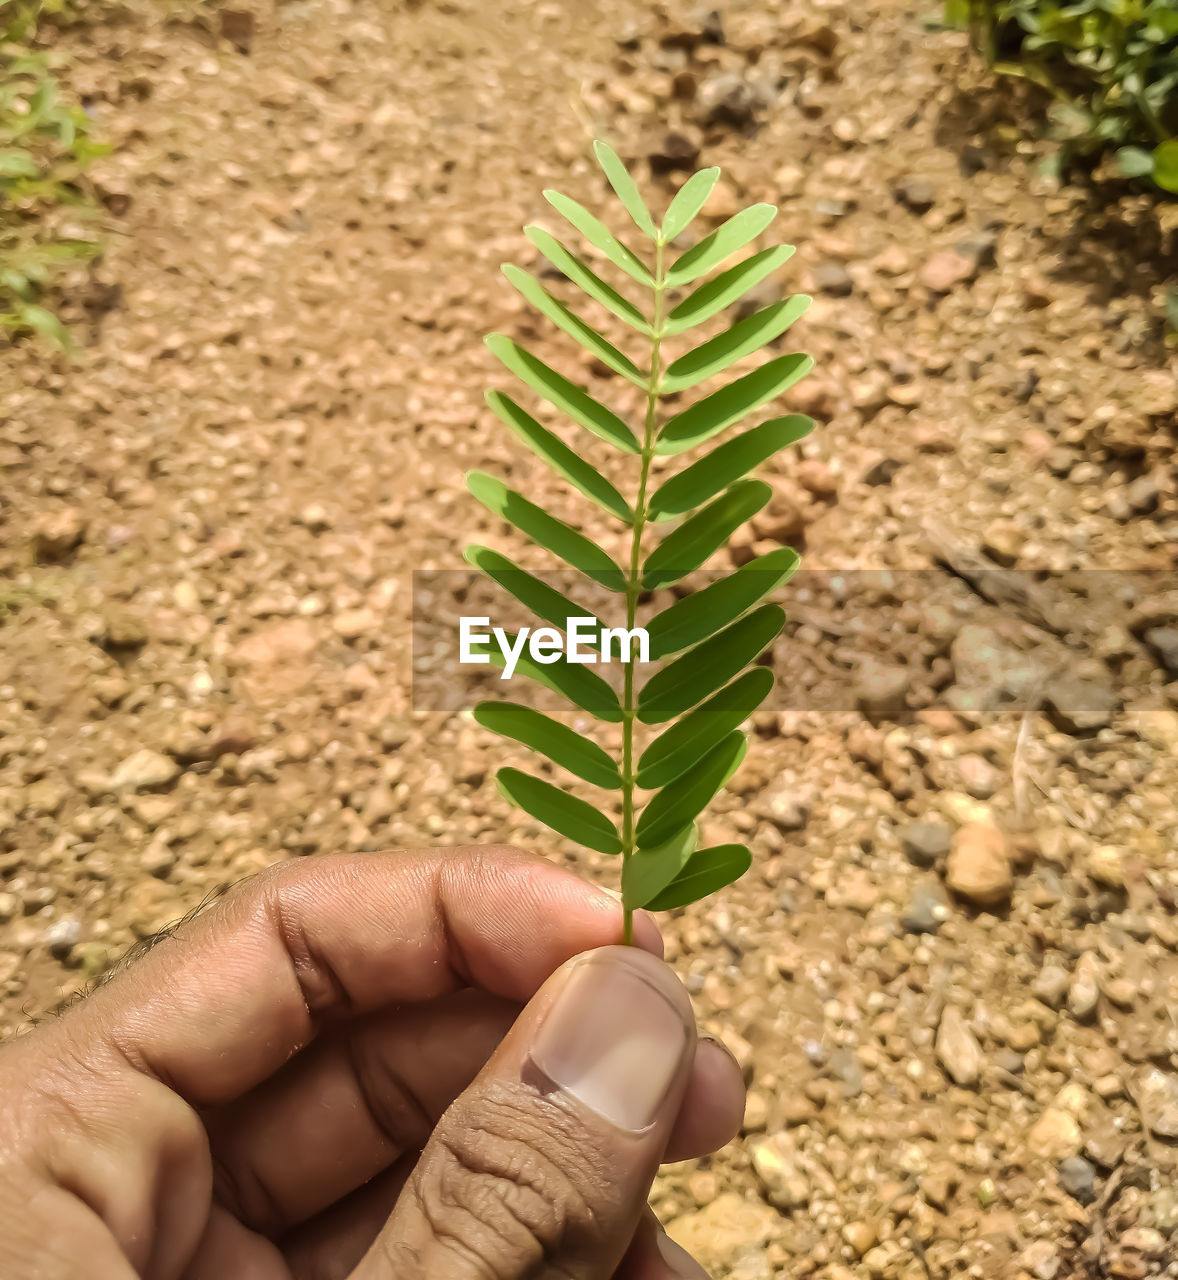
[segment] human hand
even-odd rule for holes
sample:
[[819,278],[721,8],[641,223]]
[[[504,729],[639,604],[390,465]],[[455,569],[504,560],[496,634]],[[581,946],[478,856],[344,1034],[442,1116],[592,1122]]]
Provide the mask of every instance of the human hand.
[[243,883],[68,1012],[0,1050],[0,1273],[8,1280],[421,1280],[524,1280],[668,1280],[705,1273],[660,1231],[645,1203],[657,1165],[714,1151],[736,1133],[744,1104],[740,1072],[722,1046],[699,1040],[685,991],[661,960],[661,942],[649,918],[636,920],[638,948],[617,948],[621,914],[613,897],[539,858],[495,848],[331,857],[290,863]]

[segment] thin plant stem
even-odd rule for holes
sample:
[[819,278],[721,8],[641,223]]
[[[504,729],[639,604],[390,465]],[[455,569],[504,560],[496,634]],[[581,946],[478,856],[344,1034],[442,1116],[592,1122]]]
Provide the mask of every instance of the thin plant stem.
[[[646,388],[647,398],[641,456],[641,471],[637,498],[634,508],[630,561],[626,582],[626,631],[632,631],[635,626],[638,600],[641,590],[641,556],[643,535],[647,521],[647,491],[657,431],[657,406],[661,376],[661,342],[663,337],[665,280],[664,243],[660,235],[656,243],[656,259],[650,368]],[[634,772],[634,725],[637,708],[635,697],[633,653],[629,651],[624,665],[623,706],[623,814],[622,851],[623,865],[635,853]],[[623,905],[623,941],[627,946],[633,944],[633,910]]]

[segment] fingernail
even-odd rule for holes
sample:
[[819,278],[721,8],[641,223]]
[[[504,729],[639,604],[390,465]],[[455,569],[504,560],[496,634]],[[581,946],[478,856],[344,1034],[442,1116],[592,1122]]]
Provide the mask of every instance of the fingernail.
[[620,1129],[637,1133],[655,1120],[679,1071],[688,1047],[687,1000],[671,971],[648,954],[632,948],[618,948],[592,954],[574,969],[541,1027],[531,1055],[532,1061],[553,1083]]
[[665,1231],[660,1231],[656,1237],[657,1248],[664,1262],[676,1277],[680,1277],[684,1280],[708,1280],[708,1274],[689,1253],[670,1238]]

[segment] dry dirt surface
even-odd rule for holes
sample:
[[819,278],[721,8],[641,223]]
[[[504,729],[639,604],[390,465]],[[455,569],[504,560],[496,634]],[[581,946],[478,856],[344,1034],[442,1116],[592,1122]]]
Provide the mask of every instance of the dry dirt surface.
[[412,570],[458,568],[466,540],[516,545],[462,490],[464,469],[486,466],[581,521],[586,510],[521,456],[481,403],[482,388],[503,383],[480,339],[500,328],[609,398],[617,388],[522,308],[496,270],[504,259],[539,266],[520,226],[551,219],[539,191],[552,184],[600,209],[606,195],[587,145],[606,136],[664,202],[694,164],[725,166],[709,217],[767,198],[798,255],[760,297],[807,290],[816,303],[792,335],[819,363],[786,403],[817,418],[816,433],[770,471],[775,503],[732,559],[783,541],[803,547],[810,576],[788,589],[778,704],[759,715],[749,761],[711,813],[709,837],[748,839],[756,865],[739,885],[665,921],[670,958],[692,989],[703,1024],[738,1052],[751,1087],[744,1134],[715,1159],[668,1169],[655,1190],[657,1212],[715,1273],[733,1280],[991,1277],[1048,1280],[1178,1274],[1178,638],[1175,371],[1158,322],[1158,294],[1175,271],[1174,212],[1099,179],[1059,187],[1039,176],[1010,91],[975,79],[962,36],[928,26],[926,9],[898,3],[731,3],[714,14],[675,1],[261,0],[251,12],[128,4],[60,37],[71,78],[116,149],[98,173],[111,247],[67,304],[83,345],[73,368],[28,347],[6,353],[0,376],[0,985],[10,1034],[101,973],[129,947],[248,873],[289,857],[430,843],[517,841],[613,882],[617,866],[555,843],[498,798],[492,772],[510,756],[468,718],[413,707],[409,650]]

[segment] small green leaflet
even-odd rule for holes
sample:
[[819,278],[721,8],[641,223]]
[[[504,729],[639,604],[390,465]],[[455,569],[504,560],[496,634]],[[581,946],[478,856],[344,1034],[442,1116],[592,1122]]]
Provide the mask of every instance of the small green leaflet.
[[790,259],[796,251],[793,246],[781,245],[758,252],[699,287],[671,311],[664,325],[665,334],[676,334],[706,321],[742,296]]
[[773,304],[740,321],[671,364],[661,382],[661,393],[669,393],[687,389],[722,371],[746,356],[758,351],[787,330],[807,309],[813,300],[808,295],[797,295],[787,300]]
[[658,237],[652,220],[633,179],[615,152],[603,141],[594,141],[594,152],[599,164],[618,197],[640,230],[652,240]]
[[520,808],[561,835],[604,854],[621,853],[621,841],[612,823],[593,805],[567,793],[552,784],[512,768],[501,768],[497,774],[497,783],[502,794]]
[[1178,192],[1178,139],[1169,139],[1160,143],[1152,152],[1152,175],[1156,185],[1169,192]]
[[625,575],[608,554],[587,537],[534,504],[487,473],[474,471],[467,474],[467,485],[472,494],[489,510],[517,528],[534,541],[609,590],[619,592],[625,591]]
[[638,718],[645,724],[661,723],[681,714],[708,697],[763,652],[784,625],[784,611],[776,605],[765,605],[681,655],[649,679],[639,695]]
[[557,721],[533,709],[510,702],[483,702],[474,708],[474,719],[483,727],[528,746],[592,785],[613,790],[621,788],[622,781],[615,762],[600,746]]
[[763,481],[746,479],[737,482],[707,506],[698,511],[668,535],[647,559],[643,568],[642,587],[649,590],[672,583],[691,573],[727,542],[732,533],[743,523],[766,505],[772,496],[772,488]]
[[757,558],[721,579],[679,600],[654,618],[647,626],[651,660],[655,661],[696,644],[735,620],[792,576],[801,560],[792,548],[778,548]]
[[669,421],[661,432],[654,451],[661,455],[674,455],[702,443],[799,381],[813,366],[812,357],[796,353],[773,359],[698,401]]
[[671,241],[681,234],[700,212],[719,178],[721,171],[717,166],[694,173],[682,186],[672,201],[664,218],[660,238],[665,242]]
[[754,205],[734,215],[708,236],[678,258],[667,273],[666,284],[673,288],[688,283],[711,270],[725,259],[742,248],[767,228],[776,216],[777,210],[773,205],[763,203]]
[[485,341],[487,346],[507,368],[551,404],[560,409],[589,431],[628,453],[640,453],[640,447],[629,427],[616,415],[580,388],[503,335],[493,333]]
[[658,521],[690,512],[782,449],[807,435],[813,428],[813,420],[798,414],[772,419],[722,444],[662,484],[650,499],[648,513],[651,520]]
[[523,297],[560,328],[570,335],[608,367],[641,387],[645,386],[647,377],[634,363],[599,333],[545,291],[536,279],[521,269],[510,264],[503,264],[501,268],[505,276]]
[[596,625],[595,630],[599,635],[603,625],[592,611],[578,604],[536,576],[514,564],[510,559],[485,547],[474,545],[465,548],[464,557],[469,563],[499,585],[538,617],[563,631],[567,626],[567,619],[575,617],[594,617]]
[[751,866],[751,853],[744,845],[728,844],[695,851],[670,885],[646,904],[646,909],[653,911],[665,911],[681,907],[702,899],[740,878]]
[[648,270],[630,250],[613,236],[600,221],[576,202],[554,190],[546,190],[543,194],[550,204],[593,245],[597,248],[612,262],[641,284],[653,288],[654,281]]
[[746,672],[663,732],[643,753],[639,761],[637,783],[639,787],[648,790],[664,787],[689,769],[748,718],[770,692],[774,683],[773,673],[767,668],[756,667]]
[[535,454],[589,498],[628,525],[632,519],[631,509],[617,489],[582,457],[539,423],[506,394],[492,390],[485,393],[486,402],[499,419]]
[[640,909],[671,883],[677,876],[696,847],[698,838],[695,824],[690,824],[659,846],[637,852],[626,860],[623,868],[622,887],[624,904],[632,910]]
[[573,283],[577,285],[588,295],[620,319],[645,335],[650,336],[652,332],[651,326],[639,309],[593,272],[587,264],[542,228],[528,225],[524,232],[540,252]]
[[[525,649],[517,659],[515,673],[526,676],[537,683],[565,697],[576,706],[600,720],[617,723],[623,720],[623,712],[616,693],[606,681],[589,670],[586,665],[570,663],[562,657],[558,661],[542,664],[534,663]],[[472,651],[485,653],[492,665],[504,666],[504,659],[498,646],[493,644],[482,646],[472,645]],[[508,637],[513,648],[518,638],[514,633]]]
[[734,731],[687,771],[657,793],[647,805],[638,821],[636,833],[637,844],[640,849],[654,847],[668,840],[685,825],[691,823],[732,776],[747,752],[747,740],[744,734]]

